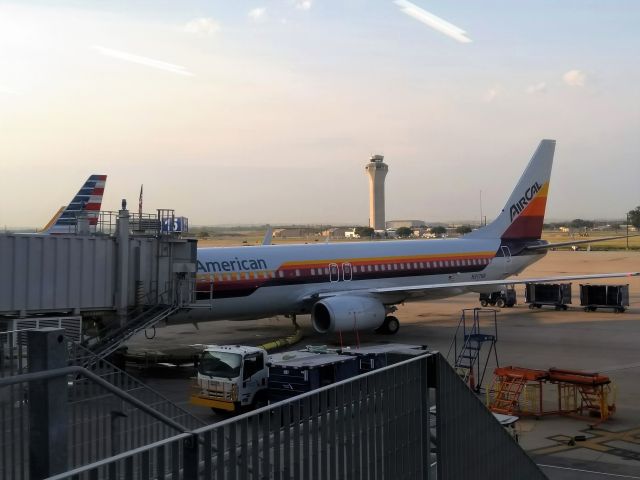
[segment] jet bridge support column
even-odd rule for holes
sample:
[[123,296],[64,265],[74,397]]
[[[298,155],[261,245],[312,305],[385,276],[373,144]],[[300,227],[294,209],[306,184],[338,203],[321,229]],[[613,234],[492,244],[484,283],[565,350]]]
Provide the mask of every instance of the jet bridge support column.
[[[41,479],[66,471],[68,467],[68,387],[66,377],[57,377],[46,380],[30,382],[29,387],[29,463],[30,479]],[[40,330],[31,330],[27,331],[29,373],[67,367],[66,340],[63,329],[53,328],[44,328]]]
[[129,259],[129,212],[126,207],[126,200],[122,199],[122,208],[119,212],[117,227],[117,270],[116,279],[117,283],[116,288],[116,310],[121,327],[124,326],[127,320],[128,306],[128,297]]

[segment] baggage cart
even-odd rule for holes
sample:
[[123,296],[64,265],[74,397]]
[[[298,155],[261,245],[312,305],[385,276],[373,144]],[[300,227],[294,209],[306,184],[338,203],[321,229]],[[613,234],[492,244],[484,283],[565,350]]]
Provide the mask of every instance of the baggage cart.
[[540,308],[544,305],[549,306],[554,306],[556,310],[567,310],[567,304],[571,304],[571,283],[550,284],[540,283],[527,283],[525,286],[525,302],[529,304],[529,309]]
[[581,305],[585,311],[594,311],[600,308],[612,308],[617,313],[623,313],[629,305],[629,284],[615,285],[602,285],[580,284],[580,297]]

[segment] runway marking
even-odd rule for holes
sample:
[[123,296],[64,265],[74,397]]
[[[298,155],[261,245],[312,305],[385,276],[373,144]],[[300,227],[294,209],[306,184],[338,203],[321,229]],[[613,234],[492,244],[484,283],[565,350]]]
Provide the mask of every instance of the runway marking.
[[621,441],[636,445],[640,445],[640,427],[636,427],[628,430],[616,432],[612,432],[600,429],[591,429],[581,430],[589,437],[584,441],[578,441],[571,445],[568,444],[572,437],[565,435],[555,435],[547,438],[556,442],[557,445],[532,450],[528,452],[538,455],[548,455],[583,448],[619,457],[627,460],[631,460],[640,462],[640,453],[630,450],[618,447],[607,445],[608,442],[617,441]]
[[590,473],[600,475],[620,478],[635,479],[640,479],[640,477],[620,474],[607,473],[603,472],[572,468],[570,467],[565,467],[552,465],[540,464],[536,464],[540,467],[547,468],[553,468],[572,471],[586,473]]

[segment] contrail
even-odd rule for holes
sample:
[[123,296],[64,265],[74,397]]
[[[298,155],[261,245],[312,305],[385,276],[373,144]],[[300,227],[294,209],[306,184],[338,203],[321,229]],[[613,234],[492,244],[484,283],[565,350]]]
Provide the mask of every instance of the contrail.
[[166,71],[185,76],[193,76],[194,74],[188,71],[185,67],[145,57],[100,46],[93,46],[92,48],[104,55],[126,61]]
[[466,36],[466,32],[458,27],[450,23],[443,19],[432,14],[420,7],[406,0],[394,0],[394,3],[400,8],[402,12],[459,42],[464,43],[469,43],[473,41]]

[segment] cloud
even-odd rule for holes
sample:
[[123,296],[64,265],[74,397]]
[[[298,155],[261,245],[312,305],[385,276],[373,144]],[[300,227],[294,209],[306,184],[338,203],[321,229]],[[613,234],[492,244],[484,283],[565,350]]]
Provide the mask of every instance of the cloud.
[[219,23],[212,18],[201,17],[192,20],[186,23],[183,28],[185,32],[197,35],[206,36],[210,36],[214,34],[219,31],[220,27]]
[[310,10],[312,6],[312,0],[296,0],[295,3],[295,8],[302,10]]
[[256,22],[258,22],[265,21],[267,17],[266,8],[267,7],[258,7],[253,9],[248,12],[248,17],[252,20]]
[[493,87],[489,88],[484,94],[482,98],[484,102],[491,103],[500,93],[501,89],[498,85]]
[[185,67],[146,57],[136,55],[100,46],[93,46],[92,48],[102,54],[107,56],[128,62],[146,66],[185,76],[193,76],[193,73],[189,72]]
[[441,18],[434,15],[412,3],[406,0],[394,0],[394,3],[400,8],[402,12],[410,16],[436,30],[461,43],[469,43],[473,41],[467,37],[465,31]]
[[547,84],[544,82],[539,82],[539,83],[528,86],[525,90],[527,94],[531,95],[539,93],[546,93],[547,89]]
[[586,83],[587,77],[585,73],[577,69],[572,69],[574,70],[567,71],[562,77],[565,84],[572,87],[584,87]]

